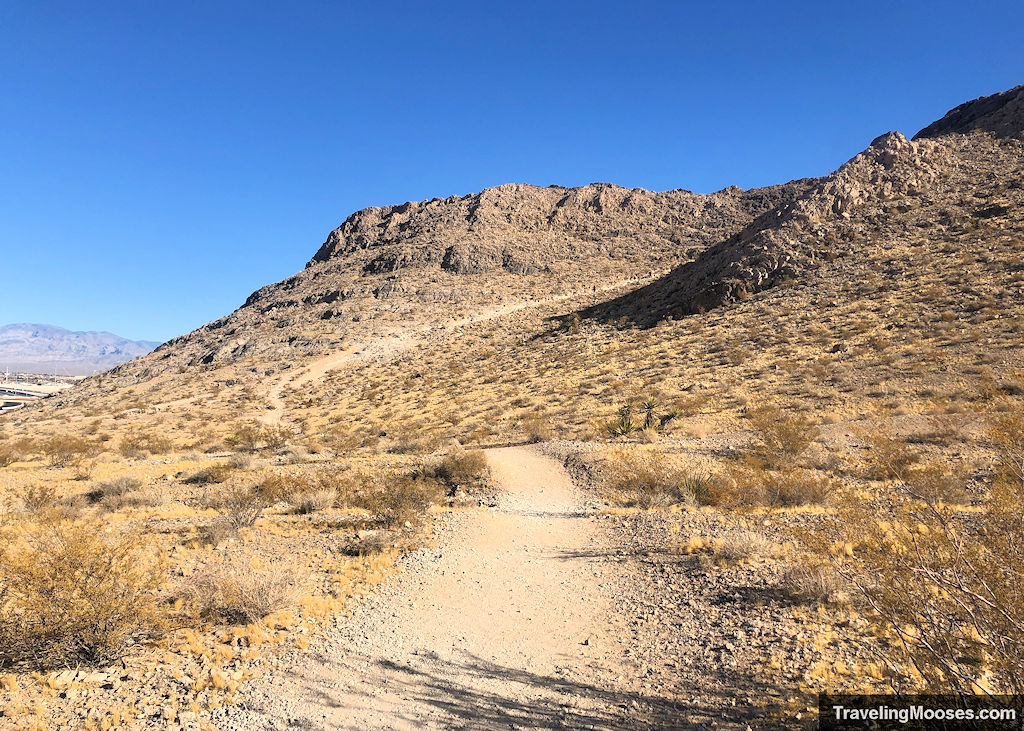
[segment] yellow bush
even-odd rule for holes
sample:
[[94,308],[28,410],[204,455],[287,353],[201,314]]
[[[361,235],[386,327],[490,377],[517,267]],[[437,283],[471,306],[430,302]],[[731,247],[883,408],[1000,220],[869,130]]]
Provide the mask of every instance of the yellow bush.
[[[993,445],[1001,459],[982,512],[960,510],[946,503],[950,489],[948,477],[936,468],[904,471],[879,506],[850,499],[842,503],[835,518],[825,521],[821,531],[804,537],[822,555],[831,555],[839,571],[852,581],[875,617],[895,640],[887,658],[894,675],[910,685],[922,678],[928,689],[970,694],[977,692],[1024,694],[1024,456],[1024,420],[1019,413],[1000,419],[992,433]],[[842,544],[853,549],[835,552],[830,546]]]
[[1,537],[5,543],[0,553],[0,665],[29,665],[42,669],[112,661],[136,642],[158,633],[164,624],[158,593],[164,574],[156,556],[136,533],[107,537],[100,522],[68,520],[50,515],[4,527]]
[[66,467],[73,466],[81,462],[86,457],[95,455],[98,451],[96,445],[82,438],[66,435],[56,435],[42,441],[41,450],[51,467]]
[[609,453],[603,464],[603,481],[613,500],[623,505],[649,508],[692,503],[706,486],[706,478],[689,474],[677,466],[672,464],[664,454],[639,450],[617,449]]
[[771,463],[789,462],[800,456],[818,436],[819,430],[805,416],[787,413],[775,406],[764,405],[748,411],[747,417],[760,438],[760,450],[765,458]]

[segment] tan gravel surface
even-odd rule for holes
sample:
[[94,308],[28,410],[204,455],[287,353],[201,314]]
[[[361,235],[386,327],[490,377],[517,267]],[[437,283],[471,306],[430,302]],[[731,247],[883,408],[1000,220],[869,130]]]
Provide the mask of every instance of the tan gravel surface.
[[224,710],[217,724],[223,728],[337,728],[342,729],[475,728],[633,728],[638,705],[626,688],[631,680],[609,619],[617,580],[615,567],[594,558],[604,554],[599,525],[559,462],[526,446],[488,450],[496,484],[502,489],[496,507],[457,513],[445,521],[435,546],[410,554],[403,573],[357,607],[353,617],[342,620],[310,650],[257,686],[240,705]]

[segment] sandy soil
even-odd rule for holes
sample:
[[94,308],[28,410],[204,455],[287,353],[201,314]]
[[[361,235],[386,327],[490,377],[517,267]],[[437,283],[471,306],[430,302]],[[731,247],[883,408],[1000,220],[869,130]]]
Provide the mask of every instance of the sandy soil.
[[306,654],[291,658],[291,666],[261,681],[239,705],[224,709],[217,725],[233,729],[320,728],[353,729],[468,728],[633,728],[630,718],[637,708],[626,688],[630,674],[623,664],[623,650],[609,621],[617,579],[615,567],[592,559],[604,553],[599,525],[559,462],[525,446],[488,450],[495,481],[502,491],[494,508],[459,512],[447,519],[436,546],[410,554],[403,573],[358,606],[350,619],[343,619]]

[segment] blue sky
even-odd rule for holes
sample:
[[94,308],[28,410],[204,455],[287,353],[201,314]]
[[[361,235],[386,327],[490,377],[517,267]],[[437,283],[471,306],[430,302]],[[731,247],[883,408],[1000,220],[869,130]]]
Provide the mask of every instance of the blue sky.
[[232,311],[252,290],[300,270],[332,228],[358,208],[470,192],[505,182],[574,185],[602,181],[661,190],[681,187],[705,193],[733,184],[748,188],[831,171],[889,128],[911,134],[958,103],[1024,82],[1024,3],[734,2],[720,8],[704,2],[347,3],[343,2],[68,2],[0,0],[0,248],[4,278],[0,291],[0,322],[43,322],[76,329],[106,329],[131,338],[164,340]]

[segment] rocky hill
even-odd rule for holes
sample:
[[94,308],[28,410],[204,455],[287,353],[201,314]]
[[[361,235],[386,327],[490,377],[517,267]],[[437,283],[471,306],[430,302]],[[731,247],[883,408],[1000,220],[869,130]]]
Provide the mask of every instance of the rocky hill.
[[[742,300],[787,281],[809,282],[827,268],[829,276],[856,277],[872,267],[866,244],[925,232],[934,238],[965,235],[972,221],[994,219],[1019,209],[1021,190],[1015,181],[1023,167],[1021,87],[959,106],[909,140],[898,132],[885,133],[831,175],[748,191],[732,187],[706,196],[681,190],[658,193],[601,183],[571,188],[508,184],[470,195],[360,210],[331,232],[302,272],[254,292],[236,312],[177,339],[103,377],[105,393],[158,378],[174,387],[179,373],[196,383],[197,374],[212,371],[222,387],[265,378],[319,356],[416,328],[442,326],[483,311],[636,281],[633,291],[582,311],[585,316],[648,325]],[[66,399],[94,392],[88,382]]]
[[0,326],[0,366],[16,370],[35,372],[57,371],[69,375],[79,375],[107,369],[148,353],[158,346],[156,342],[129,340],[108,332],[75,332],[51,325],[22,323]]
[[1019,137],[1024,129],[1024,85],[1020,85],[1006,91],[976,99],[957,106],[940,119],[924,128],[913,139],[933,138],[951,134],[964,134],[975,131],[987,132],[999,138]]
[[[897,132],[886,133],[832,174],[818,181],[803,195],[764,214],[736,234],[702,252],[694,261],[686,262],[639,291],[587,311],[590,316],[628,317],[644,324],[706,310],[743,299],[785,281],[803,278],[825,262],[853,255],[868,238],[899,235],[894,228],[897,213],[905,221],[909,211],[918,211],[915,226],[941,235],[955,229],[965,219],[999,217],[1022,204],[1021,188],[1013,181],[1024,164],[1024,86],[958,106],[909,140]],[[989,184],[999,179],[1007,184],[996,195]]]
[[302,272],[254,292],[238,310],[189,334],[169,341],[150,357],[118,370],[118,377],[132,383],[176,369],[217,367],[253,359],[276,367],[295,359],[319,354],[417,322],[444,322],[484,307],[577,291],[664,271],[743,227],[757,216],[795,199],[811,185],[808,180],[748,191],[733,187],[708,195],[679,190],[657,193],[605,184],[571,188],[508,184],[465,196],[360,210],[333,231]]

